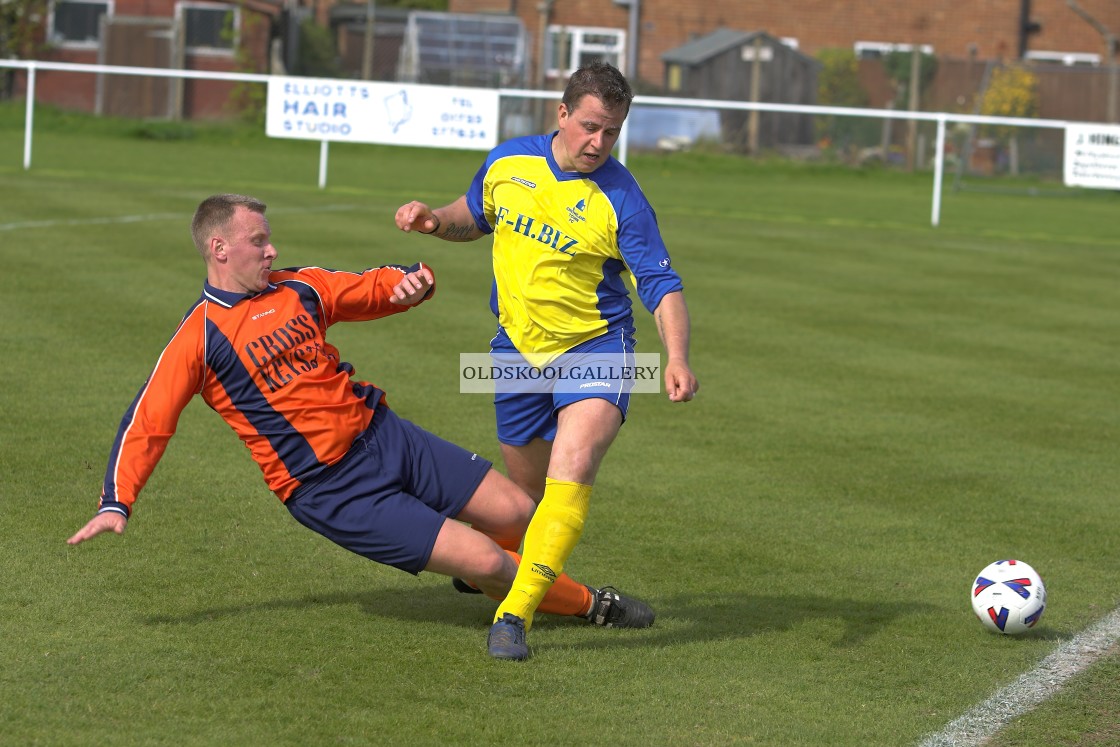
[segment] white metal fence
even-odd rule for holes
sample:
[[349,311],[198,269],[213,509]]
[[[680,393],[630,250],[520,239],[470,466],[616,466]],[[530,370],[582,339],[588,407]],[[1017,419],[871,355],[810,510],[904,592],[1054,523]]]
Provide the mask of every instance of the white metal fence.
[[[990,126],[1063,130],[1074,123],[1062,120],[997,117],[944,112],[903,111],[887,109],[872,109],[704,99],[637,96],[633,105],[643,107],[667,107],[729,111],[794,113],[832,117],[858,117],[885,120],[933,123],[936,127],[933,152],[933,180],[931,206],[931,225],[938,226],[940,221],[941,197],[945,170],[946,134],[949,123],[973,126]],[[123,75],[249,82],[267,84],[274,76],[261,74],[213,72],[190,70],[33,61],[0,60],[0,68],[13,68],[26,70],[27,86],[23,168],[30,169],[32,160],[36,74],[39,70],[112,75]],[[559,99],[559,92],[501,88],[499,92],[500,99]],[[320,151],[319,187],[326,186],[329,145],[324,139]],[[625,164],[630,146],[628,127],[623,129],[618,145],[617,157]]]

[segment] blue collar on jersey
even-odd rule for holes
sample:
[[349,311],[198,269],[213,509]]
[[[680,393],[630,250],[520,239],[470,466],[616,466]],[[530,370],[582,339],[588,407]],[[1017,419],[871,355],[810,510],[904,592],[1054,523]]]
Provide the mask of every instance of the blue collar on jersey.
[[243,300],[276,290],[277,285],[270,283],[266,289],[258,293],[243,293],[218,289],[211,285],[208,280],[204,280],[203,296],[207,299],[227,308],[231,308],[239,302]]

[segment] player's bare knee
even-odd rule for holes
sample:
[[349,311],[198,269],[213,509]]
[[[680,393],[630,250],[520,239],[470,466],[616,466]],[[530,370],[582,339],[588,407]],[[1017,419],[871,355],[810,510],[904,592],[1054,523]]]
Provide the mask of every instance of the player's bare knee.
[[477,558],[472,580],[485,592],[496,591],[505,592],[512,583],[517,571],[517,565],[506,552],[495,546],[495,552],[489,553],[482,557]]
[[511,495],[508,502],[510,525],[521,526],[523,529],[527,527],[537,507],[537,503],[519,488],[513,487],[511,490]]

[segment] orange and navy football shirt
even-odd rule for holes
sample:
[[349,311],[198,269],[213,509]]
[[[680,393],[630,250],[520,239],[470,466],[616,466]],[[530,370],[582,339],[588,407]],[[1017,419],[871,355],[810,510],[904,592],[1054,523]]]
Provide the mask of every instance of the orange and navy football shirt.
[[354,379],[352,366],[340,359],[338,350],[324,339],[327,328],[336,322],[369,320],[404,311],[412,307],[390,303],[392,289],[411,268],[388,266],[355,273],[308,267],[273,271],[267,289],[254,295],[225,291],[204,283],[203,294],[188,311],[122,420],[111,452],[98,511],[116,511],[129,517],[135,500],[160,459],[187,403],[196,393],[230,425],[250,451],[270,489],[284,502],[304,482],[343,457],[371,420],[375,407],[385,399],[382,391],[370,383]]
[[561,171],[551,151],[554,133],[511,139],[493,149],[476,175],[467,194],[467,202],[479,230],[494,234],[492,309],[517,350],[543,363],[583,342],[619,328],[632,327],[632,305],[623,276],[631,273],[641,302],[652,313],[666,294],[682,289],[681,279],[671,267],[669,254],[661,236],[654,211],[630,172],[612,156],[591,174]]

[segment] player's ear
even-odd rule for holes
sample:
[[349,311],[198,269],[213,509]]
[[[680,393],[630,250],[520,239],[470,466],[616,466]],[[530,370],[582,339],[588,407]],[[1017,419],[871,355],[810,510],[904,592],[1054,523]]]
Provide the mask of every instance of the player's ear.
[[210,253],[213,258],[223,260],[225,259],[226,249],[226,243],[219,237],[211,237],[210,242]]

